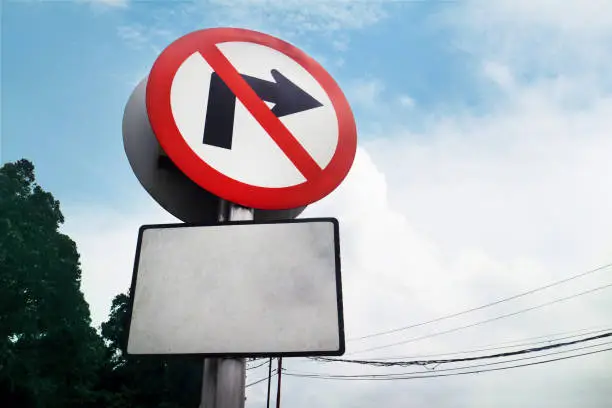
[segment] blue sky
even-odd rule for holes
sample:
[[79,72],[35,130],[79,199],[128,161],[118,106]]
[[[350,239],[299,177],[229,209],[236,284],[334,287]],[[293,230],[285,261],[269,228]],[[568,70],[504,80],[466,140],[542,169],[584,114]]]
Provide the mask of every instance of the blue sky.
[[2,141],[1,160],[5,162],[25,157],[35,162],[41,183],[63,201],[123,203],[133,190],[139,188],[132,177],[122,149],[121,129],[122,111],[133,85],[147,72],[159,51],[180,35],[198,29],[223,25],[269,30],[314,55],[334,76],[348,95],[357,116],[361,138],[367,138],[397,116],[406,117],[406,126],[419,129],[419,114],[398,102],[403,97],[405,103],[411,98],[421,110],[460,105],[468,106],[478,104],[483,97],[473,91],[473,62],[468,55],[455,49],[450,38],[443,32],[432,30],[430,23],[443,8],[453,7],[450,3],[398,2],[384,8],[374,3],[348,17],[354,25],[335,27],[333,19],[299,31],[291,22],[296,9],[290,8],[257,13],[258,19],[250,23],[234,8],[208,2],[200,3],[136,2],[126,7],[74,2],[4,2],[2,26]]
[[[340,219],[346,332],[349,338],[411,325],[488,303],[612,262],[612,159],[612,90],[608,67],[612,66],[612,2],[605,0],[386,1],[382,0],[199,0],[183,2],[116,0],[2,2],[2,118],[0,159],[5,162],[25,157],[35,162],[39,182],[60,200],[67,220],[64,231],[76,240],[82,261],[82,287],[96,325],[106,319],[112,297],[129,287],[138,226],[169,221],[169,216],[152,201],[133,176],[122,146],[121,124],[124,105],[137,82],[144,77],[163,48],[182,35],[205,27],[234,26],[260,30],[292,42],[318,60],[335,77],[353,106],[359,130],[359,149],[350,175],[334,193],[307,208],[304,216],[334,216]],[[455,377],[439,381],[337,382],[289,378],[283,380],[286,404],[300,408],[318,407],[453,408],[539,408],[543,406],[607,408],[611,399],[610,355],[601,355],[495,374]],[[356,355],[365,358],[447,353],[515,340],[610,324],[610,289],[551,306],[431,339]],[[599,272],[535,294],[430,325],[348,344],[349,353],[485,320],[610,283],[610,267]],[[373,369],[352,366],[320,365],[300,359],[287,359],[288,370],[345,374],[378,373]],[[248,390],[247,407],[264,406],[265,382]],[[252,369],[248,380],[259,380],[263,372]]]

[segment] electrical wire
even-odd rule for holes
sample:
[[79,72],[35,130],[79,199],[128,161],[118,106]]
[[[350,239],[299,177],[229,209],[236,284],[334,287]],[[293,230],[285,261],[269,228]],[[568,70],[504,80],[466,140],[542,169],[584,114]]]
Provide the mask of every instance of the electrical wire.
[[500,304],[501,303],[516,299],[565,283],[585,276],[608,268],[612,267],[612,263],[610,263],[599,267],[570,277],[524,292],[505,298],[483,305],[452,314],[443,316],[430,320],[398,328],[366,335],[349,339],[347,340],[350,342],[386,335],[422,326],[460,316],[469,313]]
[[[245,386],[245,388],[247,388],[253,386],[262,382],[266,380],[268,380],[268,376],[265,377],[261,379],[250,383]],[[273,377],[277,374],[277,370],[275,369],[276,370],[272,370],[271,377]]]
[[[608,327],[597,330],[589,329],[584,329],[577,331],[563,332],[559,333],[533,337],[507,342],[487,344],[480,348],[468,350],[440,353],[423,355],[384,357],[372,357],[371,360],[379,360],[383,361],[388,360],[414,359],[466,354],[478,352],[513,348],[540,344],[569,339],[602,332],[612,331],[612,327]],[[583,333],[561,337],[551,338],[549,337],[578,332],[582,332]],[[519,342],[534,339],[540,339],[545,338],[547,339],[534,342]],[[586,332],[584,330],[592,330]],[[496,346],[494,347],[487,347],[489,346]]]
[[498,316],[467,325],[456,327],[451,329],[433,333],[423,336],[413,338],[402,341],[356,351],[348,354],[348,355],[352,355],[372,351],[409,343],[442,335],[470,328],[516,315],[538,309],[575,298],[581,296],[612,287],[612,283],[603,285],[580,293],[558,299],[514,312]]
[[321,361],[349,363],[383,367],[401,366],[402,367],[416,365],[422,366],[481,360],[492,359],[532,353],[588,342],[605,338],[612,337],[612,331],[609,332],[581,339],[532,348],[519,350],[510,352],[460,358],[446,359],[422,360],[396,361],[366,360],[343,359],[323,357],[318,357],[313,359]]
[[[574,348],[573,349],[556,351],[544,354],[500,361],[489,362],[481,364],[476,364],[459,367],[456,367],[445,369],[430,368],[424,367],[432,371],[439,372],[446,372],[477,368],[478,367],[485,367],[514,362],[521,361],[539,359],[554,355],[564,354],[587,349],[590,349],[607,345],[612,344],[612,341],[611,341]],[[398,373],[376,374],[347,375],[315,373],[299,372],[299,374],[310,375],[322,375],[331,376],[337,378],[355,378],[366,377],[370,378],[415,375],[423,374],[423,371],[412,371],[414,372]]]
[[461,372],[457,373],[420,375],[416,375],[401,377],[396,377],[374,378],[364,377],[346,378],[330,377],[323,375],[308,375],[294,374],[290,372],[285,372],[285,375],[297,377],[318,379],[339,380],[401,380],[420,379],[440,377],[447,377],[472,374],[477,374],[486,372],[499,371],[517,368],[537,365],[581,357],[611,351],[612,347],[609,348],[563,357],[535,362],[503,367],[488,369]]
[[[592,326],[592,327],[569,331],[560,332],[531,337],[518,339],[510,341],[485,344],[481,348],[459,351],[453,351],[440,353],[405,356],[379,357],[372,357],[368,360],[388,361],[393,360],[426,359],[435,357],[465,354],[469,354],[477,352],[506,349],[525,346],[529,346],[574,338],[602,332],[612,331],[612,327],[600,326]],[[309,361],[326,363],[328,361],[320,361],[315,358],[309,358],[305,361]],[[533,342],[527,340],[544,339],[544,340]],[[567,334],[572,334],[564,337],[556,337]]]
[[246,370],[250,370],[258,368],[263,366],[269,363],[267,362],[269,361],[264,361],[264,362],[259,364],[259,365],[248,367],[247,366]]
[[[581,335],[585,335],[594,333],[599,332],[612,330],[612,327],[601,325],[568,331],[552,333],[541,335],[502,342],[491,343],[482,345],[482,347],[499,346],[503,345],[507,345],[534,340],[559,336],[572,335],[577,336]],[[548,341],[547,339],[542,341]]]

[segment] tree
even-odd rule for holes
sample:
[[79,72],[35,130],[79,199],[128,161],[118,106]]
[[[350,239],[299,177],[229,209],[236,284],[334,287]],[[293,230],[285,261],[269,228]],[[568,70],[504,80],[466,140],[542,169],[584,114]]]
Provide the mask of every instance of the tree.
[[107,392],[108,398],[105,402],[105,407],[120,408],[138,408],[142,407],[175,408],[195,408],[199,406],[202,380],[202,358],[182,357],[163,358],[151,357],[138,357],[126,355],[123,350],[127,337],[128,309],[129,297],[125,294],[119,294],[113,300],[109,320],[102,324],[102,335],[108,346],[109,351],[108,366],[101,379],[101,388]]
[[202,360],[198,358],[136,358],[121,351],[127,337],[128,296],[122,293],[114,298],[108,322],[102,324],[102,337],[92,328],[88,306],[80,289],[81,270],[76,245],[69,237],[58,231],[64,220],[58,201],[36,183],[33,164],[25,159],[0,167],[0,406],[4,408],[150,408],[194,408],[199,405],[202,374]]
[[104,350],[103,342],[91,326],[88,306],[80,289],[81,270],[76,245],[69,237],[58,231],[64,220],[58,201],[36,184],[33,164],[25,159],[0,166],[0,407],[85,407],[97,399],[93,391]]

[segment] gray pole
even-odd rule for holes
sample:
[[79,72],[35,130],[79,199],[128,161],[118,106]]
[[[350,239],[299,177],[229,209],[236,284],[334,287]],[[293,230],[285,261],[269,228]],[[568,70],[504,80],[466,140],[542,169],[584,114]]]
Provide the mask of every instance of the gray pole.
[[[204,360],[202,392],[200,408],[244,408],[245,402],[245,386],[246,368],[244,359],[212,358]],[[249,208],[241,207],[225,201],[220,200],[219,211],[219,221],[246,221],[254,219],[254,210]]]
[[269,360],[269,364],[267,388],[267,403],[266,408],[270,408],[270,399],[271,383],[272,367],[272,363],[273,359],[271,357]]
[[278,366],[277,373],[278,377],[277,392],[276,404],[276,408],[280,408],[281,404],[281,386],[282,366],[282,357],[278,357]]

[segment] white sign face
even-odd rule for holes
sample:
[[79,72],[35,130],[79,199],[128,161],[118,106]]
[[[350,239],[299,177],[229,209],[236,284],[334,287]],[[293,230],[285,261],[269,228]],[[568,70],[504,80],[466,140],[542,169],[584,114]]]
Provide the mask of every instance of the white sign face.
[[191,226],[179,225],[145,226],[141,228],[131,293],[131,316],[127,354],[187,354],[252,356],[261,355],[341,355],[344,351],[344,343],[339,256],[338,225],[335,219],[306,219],[277,223],[232,223],[216,226]]
[[[243,104],[222,86],[215,86],[211,82],[216,80],[213,69],[200,53],[195,53],[182,64],[173,80],[171,91],[171,103],[175,121],[180,132],[191,149],[205,162],[221,173],[242,183],[269,188],[289,187],[306,182],[305,178]],[[307,100],[293,112],[284,112],[295,107],[291,104],[288,108],[279,105],[285,114],[279,118],[320,167],[325,168],[331,160],[338,144],[338,121],[331,101],[319,83],[299,64],[284,54],[263,45],[241,42],[219,43],[218,48],[239,72],[252,83],[256,90],[259,83],[263,95],[267,90],[274,96],[274,88],[287,88]],[[228,105],[234,105],[234,117],[228,112],[224,115],[207,115],[209,109],[228,109]],[[224,148],[206,142],[207,127],[210,127]],[[225,102],[225,93],[230,94],[231,102]],[[274,109],[275,103],[265,101],[270,108]],[[231,121],[227,127],[222,124],[223,120]],[[208,106],[209,101],[222,107]],[[223,134],[224,128],[228,128],[227,135]]]

